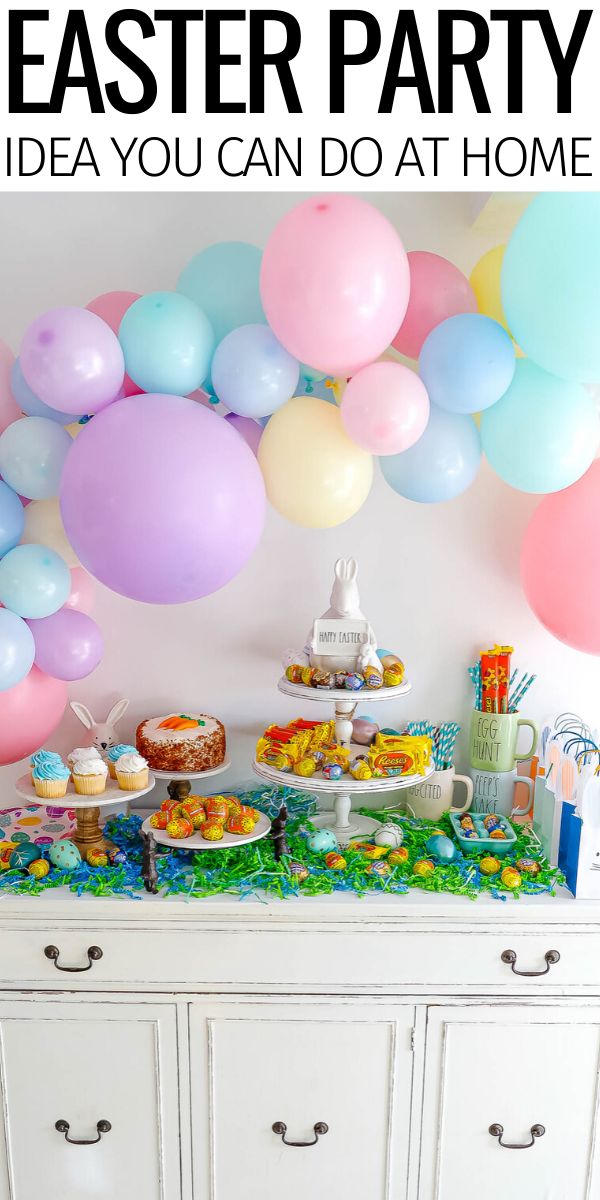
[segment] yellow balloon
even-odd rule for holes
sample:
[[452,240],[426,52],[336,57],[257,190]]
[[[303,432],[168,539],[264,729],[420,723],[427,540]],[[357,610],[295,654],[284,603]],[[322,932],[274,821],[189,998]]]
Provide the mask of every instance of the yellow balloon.
[[62,557],[69,567],[81,565],[68,539],[63,526],[58,498],[32,500],[25,508],[25,521],[24,532],[21,539],[21,544],[41,544],[53,550]]
[[508,331],[508,327],[503,309],[501,295],[501,272],[506,246],[500,245],[490,250],[482,256],[473,269],[469,279],[477,300],[479,312],[497,321]]
[[373,478],[373,458],[349,439],[343,426],[339,409],[319,398],[312,396],[293,397],[271,416],[259,443],[258,460],[263,473],[268,497],[274,508],[290,521],[303,526],[315,528],[333,527],[346,521],[358,511],[368,496]]
[[84,425],[78,422],[74,422],[64,427],[70,436],[75,439],[84,427]]

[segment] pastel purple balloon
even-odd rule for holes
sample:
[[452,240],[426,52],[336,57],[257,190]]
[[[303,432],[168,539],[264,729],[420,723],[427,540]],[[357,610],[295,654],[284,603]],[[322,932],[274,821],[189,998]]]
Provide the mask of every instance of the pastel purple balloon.
[[65,307],[52,310],[37,318],[28,328],[21,344],[20,365],[25,380],[37,398],[54,409],[67,414],[93,414],[112,402],[118,395],[124,380],[124,358],[117,336],[106,322],[85,308]]
[[237,431],[244,439],[247,444],[256,456],[259,443],[262,435],[263,429],[254,419],[230,413],[225,418]]
[[265,491],[261,471],[251,450],[228,422],[190,399],[161,393],[125,398],[107,408],[86,425],[74,443],[62,476],[60,502],[65,531],[84,568],[109,588],[132,599],[152,603],[175,604],[196,599],[220,589],[242,569],[259,542],[265,520]]
[[35,662],[39,669],[54,678],[68,681],[79,680],[89,675],[98,665],[102,657],[104,646],[101,630],[95,621],[85,613],[65,607],[45,618],[27,621],[35,642]]

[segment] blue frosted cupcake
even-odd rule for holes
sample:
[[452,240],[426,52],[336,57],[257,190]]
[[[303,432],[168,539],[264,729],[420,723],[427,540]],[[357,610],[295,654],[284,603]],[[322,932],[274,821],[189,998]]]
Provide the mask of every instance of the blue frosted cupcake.
[[126,754],[137,754],[136,747],[126,744],[119,744],[108,748],[106,755],[110,777],[117,780],[116,767],[116,763],[120,757]]
[[57,799],[65,796],[70,773],[69,769],[65,766],[59,756],[56,756],[59,761],[46,759],[35,764],[32,773],[32,779],[36,794],[40,799]]
[[42,749],[34,753],[31,757],[30,762],[32,783],[33,781],[33,771],[38,764],[49,763],[55,763],[62,764],[61,756],[58,753]]

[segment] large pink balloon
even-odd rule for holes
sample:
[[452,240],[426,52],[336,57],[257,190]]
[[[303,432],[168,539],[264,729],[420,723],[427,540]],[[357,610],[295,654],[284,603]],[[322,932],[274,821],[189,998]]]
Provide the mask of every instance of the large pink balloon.
[[55,678],[70,681],[85,678],[97,667],[102,657],[104,645],[101,631],[95,621],[87,614],[68,608],[62,608],[51,616],[26,622],[32,632],[35,644],[35,663],[41,670]]
[[392,343],[399,352],[414,360],[418,358],[423,344],[429,333],[443,321],[452,316],[468,312],[477,313],[477,299],[468,279],[460,270],[445,258],[427,251],[413,251],[408,254],[410,273],[410,298],[404,319]]
[[370,364],[351,378],[345,389],[340,410],[343,423],[350,438],[358,445],[375,455],[394,455],[405,451],[417,441],[425,431],[429,416],[429,400],[426,388],[417,374],[402,364],[387,361]]
[[22,413],[13,396],[11,385],[11,372],[15,359],[13,352],[5,342],[0,339],[0,434],[4,431],[9,425],[21,417]]
[[79,566],[71,569],[72,586],[69,596],[63,607],[72,609],[89,614],[93,607],[94,601],[94,585],[91,577],[85,569]]
[[28,327],[21,344],[20,363],[25,380],[38,398],[58,411],[70,414],[93,414],[113,401],[122,388],[124,376],[124,358],[118,339],[112,329],[100,318],[85,308],[67,307],[49,311],[41,316]]
[[130,598],[153,603],[178,603],[199,598],[219,589],[239,572],[258,545],[264,523],[265,495],[261,472],[251,450],[227,422],[190,399],[171,395],[151,394],[120,400],[89,421],[72,446],[62,478],[60,499],[63,522],[69,539],[86,570],[110,588]]
[[[104,293],[96,297],[86,305],[86,309],[99,317],[117,334],[124,314],[135,301],[141,298],[141,294],[133,292],[121,290]],[[142,394],[142,390],[125,374],[123,382],[123,396]]]
[[50,677],[34,666],[26,677],[17,686],[0,694],[0,765],[6,765],[20,761],[39,749],[60,724],[67,702],[67,686],[65,682]]
[[267,320],[280,342],[297,359],[333,376],[349,376],[378,357],[389,345],[402,322],[409,299],[409,269],[405,250],[394,228],[376,208],[352,195],[328,195],[304,200],[285,215],[276,226],[267,243],[261,266],[261,296]]
[[521,577],[527,600],[541,623],[558,639],[579,650],[600,656],[600,483],[600,460],[596,460],[577,482],[564,490],[547,495],[537,507],[526,529],[521,552]]

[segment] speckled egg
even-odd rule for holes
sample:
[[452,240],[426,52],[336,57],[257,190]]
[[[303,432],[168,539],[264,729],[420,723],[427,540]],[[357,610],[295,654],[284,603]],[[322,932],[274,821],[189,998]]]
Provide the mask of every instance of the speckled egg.
[[427,853],[442,862],[452,862],[456,856],[457,852],[454,844],[450,838],[443,834],[434,834],[427,840],[425,848]]
[[325,853],[337,849],[338,843],[336,836],[331,829],[323,828],[315,831],[308,836],[307,841],[308,848],[315,853]]
[[51,846],[48,853],[49,860],[54,867],[61,870],[73,870],[77,868],[81,862],[81,855],[76,845],[70,839],[62,839]]
[[397,825],[391,822],[380,825],[374,835],[374,841],[376,845],[397,848],[402,844],[404,836],[403,830]]

